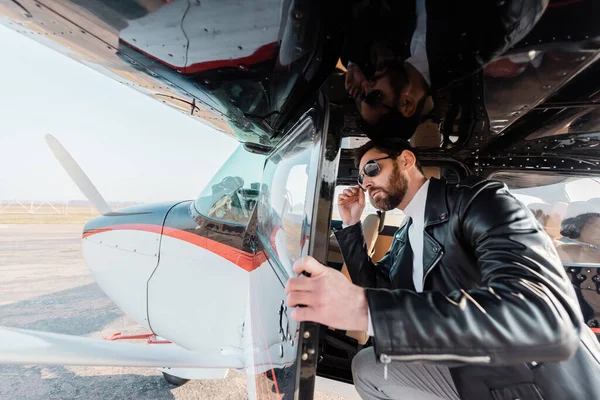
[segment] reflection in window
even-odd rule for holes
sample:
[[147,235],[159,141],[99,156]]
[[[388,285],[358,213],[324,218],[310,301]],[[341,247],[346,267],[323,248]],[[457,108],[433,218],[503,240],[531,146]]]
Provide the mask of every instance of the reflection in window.
[[307,254],[307,247],[310,231],[311,217],[306,213],[311,213],[312,209],[318,162],[319,146],[315,145],[315,130],[311,120],[305,120],[297,129],[299,133],[285,143],[268,158],[265,167],[258,209],[258,235],[267,252],[272,255],[272,259],[289,277],[294,276],[293,269],[293,263],[301,257]]
[[[552,51],[539,50],[541,51],[526,50],[495,59],[483,69],[485,105],[491,124],[490,128],[493,132],[498,133],[503,130],[521,116],[524,110],[523,99],[532,99],[533,103],[547,97],[550,93],[570,79],[587,61],[581,50],[569,49],[560,50],[556,49]],[[527,139],[539,138],[557,133],[555,128],[547,131],[545,125],[540,130],[531,135]],[[558,131],[567,129],[569,122],[565,121],[564,125],[560,127]],[[586,129],[590,129],[594,124],[588,122]],[[553,123],[546,126],[556,127]],[[556,71],[563,72],[557,75]]]
[[[489,178],[501,180],[507,184],[513,194],[532,211],[533,215],[552,239],[560,257],[565,265],[582,264],[595,264],[600,266],[600,181],[596,178],[568,176],[564,176],[553,174],[517,173],[513,172],[509,173],[500,172],[493,175]],[[551,184],[538,185],[542,182]]]
[[257,201],[260,187],[260,183],[265,156],[248,152],[240,145],[200,194],[194,204],[195,210],[204,217],[220,221],[238,224],[246,224],[250,218]]

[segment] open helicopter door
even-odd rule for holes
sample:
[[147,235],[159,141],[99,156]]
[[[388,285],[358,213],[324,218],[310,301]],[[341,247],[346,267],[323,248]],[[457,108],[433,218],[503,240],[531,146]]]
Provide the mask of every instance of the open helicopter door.
[[286,305],[285,286],[288,279],[296,276],[293,271],[293,263],[304,255],[311,255],[324,263],[326,257],[330,215],[338,163],[338,146],[329,143],[327,131],[329,116],[328,102],[320,92],[317,98],[282,141],[266,158],[257,210],[256,231],[260,249],[265,254],[266,262],[251,272],[249,287],[249,326],[251,345],[254,369],[248,376],[250,398],[265,399],[298,399],[307,400],[313,398],[317,363],[320,325],[312,323],[297,323],[291,319],[291,309]]

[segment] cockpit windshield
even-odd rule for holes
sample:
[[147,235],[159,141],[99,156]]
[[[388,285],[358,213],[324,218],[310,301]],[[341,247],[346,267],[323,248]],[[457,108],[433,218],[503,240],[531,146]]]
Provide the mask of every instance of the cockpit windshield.
[[242,225],[246,224],[250,218],[258,198],[265,156],[260,154],[256,154],[246,151],[243,145],[240,145],[200,194],[194,204],[195,211],[204,217],[215,220]]

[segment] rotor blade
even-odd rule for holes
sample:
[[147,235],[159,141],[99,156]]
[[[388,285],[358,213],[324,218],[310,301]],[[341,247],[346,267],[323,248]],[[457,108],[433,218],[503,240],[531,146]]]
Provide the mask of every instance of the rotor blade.
[[103,216],[112,212],[112,210],[93,184],[77,163],[55,137],[48,134],[46,138],[47,143],[54,155],[67,173],[84,195],[96,208]]

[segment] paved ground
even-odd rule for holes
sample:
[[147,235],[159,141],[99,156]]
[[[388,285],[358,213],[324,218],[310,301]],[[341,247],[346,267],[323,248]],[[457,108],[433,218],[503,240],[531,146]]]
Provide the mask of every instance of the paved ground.
[[[82,225],[0,225],[0,325],[100,338],[119,331],[129,333],[142,332],[142,328],[121,312],[93,281],[82,260],[80,240]],[[203,381],[192,381],[178,388],[170,387],[157,369],[139,368],[36,366],[14,366],[0,365],[0,400],[25,399],[45,400],[64,399],[176,399],[180,400],[197,399],[246,399],[246,377],[231,371],[225,380]],[[321,400],[341,399],[318,393],[315,398]]]

